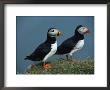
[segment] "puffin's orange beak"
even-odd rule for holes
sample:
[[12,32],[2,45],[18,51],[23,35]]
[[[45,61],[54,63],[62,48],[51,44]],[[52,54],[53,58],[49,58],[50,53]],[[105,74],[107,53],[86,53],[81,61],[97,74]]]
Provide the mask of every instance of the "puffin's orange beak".
[[83,34],[89,34],[90,32],[90,30],[88,30]]
[[87,32],[87,33],[91,33],[89,29]]
[[63,32],[58,32],[57,35],[58,36],[64,35],[61,33]]

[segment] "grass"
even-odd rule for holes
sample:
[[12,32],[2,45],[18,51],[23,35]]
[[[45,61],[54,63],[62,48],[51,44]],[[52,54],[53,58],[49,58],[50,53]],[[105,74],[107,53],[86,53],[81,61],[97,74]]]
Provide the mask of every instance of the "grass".
[[94,74],[94,60],[86,59],[88,60],[54,60],[52,61],[51,59],[52,63],[51,61],[52,68],[48,69],[45,69],[41,66],[37,66],[37,65],[33,67],[29,68],[26,70],[26,74]]

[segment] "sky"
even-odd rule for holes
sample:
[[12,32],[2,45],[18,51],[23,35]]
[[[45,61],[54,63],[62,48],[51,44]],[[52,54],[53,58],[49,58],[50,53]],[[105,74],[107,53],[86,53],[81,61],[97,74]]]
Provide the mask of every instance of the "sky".
[[[94,59],[94,16],[17,16],[16,19],[16,33],[17,37],[16,40],[17,44],[16,51],[17,56],[16,59],[16,72],[19,73],[23,73],[26,69],[27,66],[33,63],[32,61],[27,60],[27,61],[23,59],[26,57],[26,56],[31,54],[37,47],[39,45],[45,41],[46,40],[47,32],[49,28],[58,28],[62,33],[63,31],[63,36],[57,38],[58,45],[59,45],[65,40],[70,37],[74,35],[74,31],[77,26],[79,25],[83,25],[89,28],[89,29],[91,33],[86,35],[85,36],[85,44],[83,48],[75,53],[74,54],[74,58],[79,59],[91,58]],[[47,60],[57,59],[55,58],[65,57],[63,56],[55,55],[51,57]]]

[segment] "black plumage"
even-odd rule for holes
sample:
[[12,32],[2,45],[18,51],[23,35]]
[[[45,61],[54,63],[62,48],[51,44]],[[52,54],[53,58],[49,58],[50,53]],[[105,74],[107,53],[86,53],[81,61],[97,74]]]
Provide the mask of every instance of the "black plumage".
[[56,39],[56,37],[50,37],[47,33],[47,39],[44,43],[40,44],[32,54],[28,56],[26,56],[25,61],[27,59],[33,61],[38,61],[43,60],[46,55],[51,51],[51,44],[55,43]]

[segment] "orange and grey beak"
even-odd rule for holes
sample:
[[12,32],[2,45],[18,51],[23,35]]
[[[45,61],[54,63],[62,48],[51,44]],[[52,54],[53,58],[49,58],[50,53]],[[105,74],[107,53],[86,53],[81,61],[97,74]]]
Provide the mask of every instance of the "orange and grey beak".
[[83,34],[89,34],[90,32],[90,30],[88,30]]
[[58,36],[64,35],[61,33],[63,32],[58,32],[57,35]]

